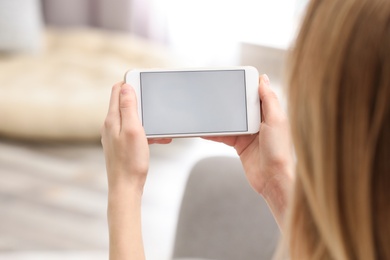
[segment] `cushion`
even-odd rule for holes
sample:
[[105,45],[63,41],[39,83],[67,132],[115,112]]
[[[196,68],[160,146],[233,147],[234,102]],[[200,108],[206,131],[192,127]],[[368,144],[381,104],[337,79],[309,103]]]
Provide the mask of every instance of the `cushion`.
[[272,259],[279,242],[280,232],[273,216],[265,200],[251,188],[246,178],[245,172],[238,157],[214,156],[202,159],[194,165],[188,178],[180,208],[173,252],[173,258],[196,258],[234,260],[241,259]]
[[0,0],[0,52],[39,52],[42,47],[42,29],[43,23],[42,18],[40,0]]
[[112,85],[117,82],[123,80],[124,73],[130,68],[167,67],[178,65],[169,52],[164,48],[134,36],[89,29],[83,29],[62,31],[52,29],[47,32],[45,38],[46,49],[41,55],[26,55],[0,56],[0,128],[0,136],[29,140],[49,141],[86,140],[84,141],[100,140],[100,129],[106,114]]

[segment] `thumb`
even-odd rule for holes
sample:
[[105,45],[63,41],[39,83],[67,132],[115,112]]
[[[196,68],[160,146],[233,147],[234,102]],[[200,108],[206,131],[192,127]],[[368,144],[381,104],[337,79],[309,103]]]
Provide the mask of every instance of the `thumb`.
[[131,86],[127,84],[123,84],[121,87],[119,104],[121,117],[121,131],[124,130],[129,130],[136,126],[140,125],[140,121],[138,115],[138,111],[137,100],[136,95],[134,90]]
[[277,95],[273,92],[270,86],[270,82],[268,76],[264,74],[260,78],[259,91],[259,95],[261,102],[262,121],[271,121],[279,116],[281,112],[281,109]]

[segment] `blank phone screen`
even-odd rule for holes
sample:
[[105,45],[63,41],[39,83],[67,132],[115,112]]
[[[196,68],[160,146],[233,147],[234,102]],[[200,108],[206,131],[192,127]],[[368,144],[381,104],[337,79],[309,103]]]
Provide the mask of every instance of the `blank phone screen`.
[[184,71],[179,72],[175,71],[163,72],[141,72],[140,77],[142,116],[144,128],[147,135],[204,134],[213,133],[243,132],[248,130],[247,121],[247,116],[245,77],[245,70],[220,70],[216,71]]

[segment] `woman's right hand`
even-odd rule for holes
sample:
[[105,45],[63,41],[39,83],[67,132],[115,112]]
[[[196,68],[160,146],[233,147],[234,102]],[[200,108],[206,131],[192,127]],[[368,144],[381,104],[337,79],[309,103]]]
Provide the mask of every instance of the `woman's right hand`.
[[251,135],[212,137],[207,137],[206,139],[224,143],[235,148],[244,168],[247,178],[252,187],[267,200],[277,219],[283,215],[284,209],[287,203],[288,192],[292,184],[294,177],[294,164],[293,149],[288,118],[281,106],[275,93],[271,90],[269,80],[266,75],[261,75],[259,82],[259,95],[261,103],[262,120],[259,133]]

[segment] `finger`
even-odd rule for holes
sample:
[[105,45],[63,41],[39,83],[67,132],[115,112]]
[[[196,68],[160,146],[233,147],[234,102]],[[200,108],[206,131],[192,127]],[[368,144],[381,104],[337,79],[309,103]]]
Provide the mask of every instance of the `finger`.
[[153,139],[148,139],[148,143],[151,144],[168,144],[172,142],[172,139],[170,138],[163,138],[159,139],[151,138]]
[[127,84],[123,84],[120,91],[119,102],[120,113],[121,119],[121,132],[124,131],[128,131],[136,129],[138,129],[138,127],[142,127],[138,116],[137,98],[134,90],[131,86]]
[[283,111],[280,105],[277,95],[271,90],[270,83],[268,76],[265,74],[260,77],[259,90],[259,96],[261,101],[261,105],[262,121],[268,122],[274,120],[278,119],[283,113]]
[[123,82],[118,82],[112,87],[110,100],[108,114],[118,114],[119,117],[119,96],[121,88],[121,87],[123,84]]
[[113,128],[120,128],[120,119],[119,102],[119,98],[122,82],[119,82],[112,87],[110,100],[109,107],[107,115],[103,129],[106,128],[112,129]]

